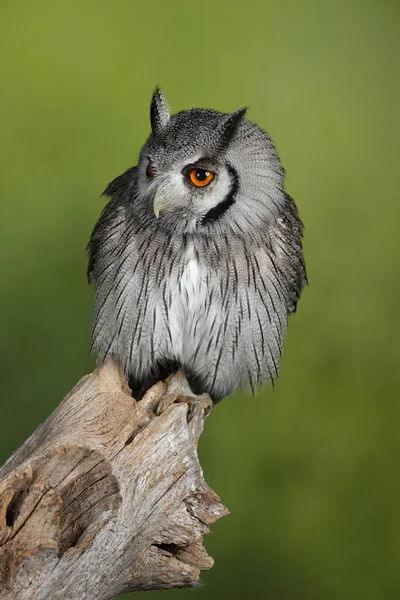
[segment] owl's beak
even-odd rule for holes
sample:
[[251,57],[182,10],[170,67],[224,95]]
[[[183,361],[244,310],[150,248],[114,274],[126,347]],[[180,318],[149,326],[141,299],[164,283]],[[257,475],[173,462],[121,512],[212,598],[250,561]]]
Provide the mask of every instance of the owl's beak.
[[154,198],[153,205],[153,210],[156,217],[157,218],[159,218],[159,215],[162,210],[166,208],[169,203],[165,196],[159,191],[158,190]]

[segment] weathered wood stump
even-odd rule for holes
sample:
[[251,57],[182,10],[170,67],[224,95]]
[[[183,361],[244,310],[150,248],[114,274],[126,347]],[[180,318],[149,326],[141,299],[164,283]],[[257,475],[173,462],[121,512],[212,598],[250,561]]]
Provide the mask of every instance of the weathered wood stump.
[[125,379],[115,361],[108,360],[91,374],[82,378],[51,415],[15,453],[0,470],[0,600],[77,600],[108,600],[130,591],[192,586],[198,582],[200,570],[208,569],[214,564],[201,544],[210,524],[227,513],[219,498],[205,483],[197,454],[198,439],[203,429],[203,416],[198,411],[188,424],[186,403],[173,403],[158,417],[155,409],[168,393],[167,386],[159,381],[140,402],[133,401]]

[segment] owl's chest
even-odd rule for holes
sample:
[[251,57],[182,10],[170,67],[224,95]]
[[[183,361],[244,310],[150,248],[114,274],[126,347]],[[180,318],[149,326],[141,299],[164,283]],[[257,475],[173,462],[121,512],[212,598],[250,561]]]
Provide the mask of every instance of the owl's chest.
[[176,299],[180,305],[181,309],[189,315],[200,310],[205,307],[207,295],[206,275],[204,267],[200,263],[197,258],[191,256],[187,261],[182,273],[177,282],[177,286]]
[[191,247],[186,253],[183,268],[173,284],[172,299],[169,315],[169,325],[175,349],[182,351],[185,343],[190,343],[197,335],[201,334],[204,328],[209,297],[207,270],[201,263],[193,249]]

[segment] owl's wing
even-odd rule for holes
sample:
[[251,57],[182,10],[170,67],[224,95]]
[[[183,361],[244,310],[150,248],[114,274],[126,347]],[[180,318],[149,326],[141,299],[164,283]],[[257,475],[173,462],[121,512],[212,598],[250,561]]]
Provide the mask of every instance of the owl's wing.
[[[163,265],[169,265],[163,259],[164,255],[157,243],[154,253],[151,248],[154,237],[154,227],[148,227],[133,210],[137,187],[136,169],[132,168],[109,185],[105,193],[112,196],[94,229],[88,248],[90,258],[88,271],[89,281],[95,282],[95,299],[93,315],[92,344],[101,360],[108,355],[115,355],[123,364],[126,372],[135,376],[148,371],[165,345],[166,334],[165,319],[161,297],[169,278],[163,277]],[[160,278],[164,279],[164,289],[161,284]]]
[[104,208],[100,217],[93,230],[87,249],[89,256],[89,260],[87,273],[90,284],[95,281],[99,275],[104,261],[118,246],[124,228],[125,204],[125,198],[135,180],[136,167],[132,167],[124,173],[113,180],[102,194],[104,196],[111,196],[111,200]]
[[277,220],[271,231],[271,241],[273,253],[273,260],[279,272],[279,278],[282,284],[282,291],[286,300],[288,314],[296,311],[297,303],[303,287],[308,284],[302,244],[303,224],[299,218],[297,208],[292,198],[286,193],[286,197],[285,210]]

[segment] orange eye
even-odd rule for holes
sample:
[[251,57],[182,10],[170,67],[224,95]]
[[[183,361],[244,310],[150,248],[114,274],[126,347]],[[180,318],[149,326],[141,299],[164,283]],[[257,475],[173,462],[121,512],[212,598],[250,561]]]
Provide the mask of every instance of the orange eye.
[[156,176],[155,175],[154,165],[153,164],[151,160],[149,160],[146,170],[146,174],[148,178]]
[[205,187],[209,185],[213,181],[214,177],[214,173],[200,168],[192,168],[189,173],[189,178],[191,183],[196,187]]

